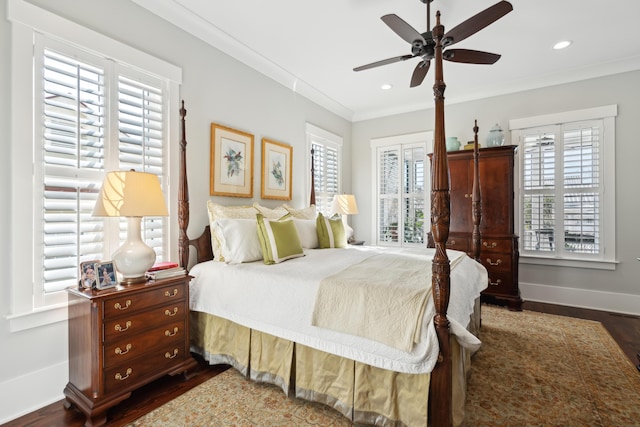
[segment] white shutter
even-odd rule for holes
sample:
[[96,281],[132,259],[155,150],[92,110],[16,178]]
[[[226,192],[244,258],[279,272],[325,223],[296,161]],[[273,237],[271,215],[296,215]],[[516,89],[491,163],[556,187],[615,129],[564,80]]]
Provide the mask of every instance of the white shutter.
[[425,241],[424,218],[425,198],[425,179],[424,172],[426,151],[424,146],[403,147],[403,222],[403,243],[412,244],[423,244]]
[[103,252],[102,239],[102,220],[90,217],[100,188],[104,167],[104,73],[101,69],[46,49],[43,60],[42,89],[42,158],[44,169],[42,184],[43,203],[42,216],[42,264],[36,275],[41,271],[45,292],[57,291],[77,283],[79,262],[100,258]]
[[399,243],[399,231],[400,217],[399,213],[400,191],[400,147],[390,147],[379,150],[378,159],[378,186],[379,192],[378,211],[378,241],[382,243],[389,244]]
[[313,151],[314,171],[314,180],[316,200],[316,207],[318,212],[329,215],[332,201],[334,196],[339,193],[339,152],[337,148],[317,142],[312,142]]
[[[121,75],[118,79],[118,118],[119,138],[118,153],[120,170],[134,170],[152,173],[158,175],[162,184],[165,168],[164,159],[163,104],[162,87],[157,87],[134,80]],[[142,239],[155,250],[158,258],[163,260],[166,250],[163,237],[166,224],[166,219],[162,217],[144,217],[142,223]],[[126,220],[121,220],[120,225],[121,231],[120,236],[121,244],[126,237]]]
[[[35,168],[36,197],[42,196],[42,201],[36,200],[36,215],[41,211],[41,216],[36,218],[36,262],[34,280],[43,282],[44,293],[56,292],[77,284],[79,277],[79,263],[91,260],[109,260],[111,255],[126,239],[126,219],[112,220],[91,216],[106,169],[135,170],[157,174],[161,183],[165,184],[165,123],[163,83],[159,80],[119,66],[85,52],[75,54],[73,48],[44,40],[36,64],[42,63],[42,79],[35,84],[42,97],[36,112],[41,118],[42,128],[40,132],[41,150],[36,153],[36,160],[43,166]],[[155,251],[161,261],[167,256],[166,239],[167,219],[163,217],[145,217],[142,224],[143,238]],[[110,93],[117,94],[117,100],[108,101]],[[109,132],[109,123],[118,127]],[[118,134],[118,139],[106,136]]]

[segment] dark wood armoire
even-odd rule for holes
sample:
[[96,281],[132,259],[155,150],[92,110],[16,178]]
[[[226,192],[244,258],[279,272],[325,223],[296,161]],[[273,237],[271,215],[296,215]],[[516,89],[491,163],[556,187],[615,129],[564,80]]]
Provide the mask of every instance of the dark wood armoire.
[[[483,300],[498,303],[507,304],[511,309],[520,310],[522,304],[518,284],[518,237],[515,233],[514,186],[514,174],[515,158],[517,146],[511,145],[479,149],[479,177],[481,197],[481,216],[480,229],[481,237],[480,260],[487,269],[489,276],[489,286],[483,293]],[[471,255],[473,222],[471,200],[474,169],[473,149],[448,152],[450,176],[451,209],[450,230],[447,248],[464,251]],[[429,246],[434,246],[430,233],[428,237]]]

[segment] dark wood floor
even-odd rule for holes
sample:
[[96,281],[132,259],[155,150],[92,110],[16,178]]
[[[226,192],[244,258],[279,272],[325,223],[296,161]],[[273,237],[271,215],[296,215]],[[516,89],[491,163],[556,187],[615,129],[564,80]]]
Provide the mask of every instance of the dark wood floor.
[[[167,402],[225,370],[226,366],[209,366],[200,360],[199,365],[195,373],[191,378],[186,380],[181,376],[172,377],[166,376],[134,392],[132,396],[109,410],[108,415],[108,426],[121,426],[134,420]],[[625,353],[634,364],[638,363],[636,355],[640,348],[640,318],[635,316],[629,316],[599,311],[532,302],[525,302],[522,309],[534,311],[599,321],[603,324]],[[1,427],[78,427],[83,426],[86,417],[74,410],[65,410],[61,400],[3,425]]]

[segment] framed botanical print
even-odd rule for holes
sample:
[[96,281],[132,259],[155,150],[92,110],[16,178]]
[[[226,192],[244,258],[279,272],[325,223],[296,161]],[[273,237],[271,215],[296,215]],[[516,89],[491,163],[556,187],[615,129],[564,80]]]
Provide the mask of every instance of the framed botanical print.
[[261,198],[265,199],[292,200],[292,147],[288,145],[265,138],[262,138],[262,171]]
[[211,130],[210,185],[210,194],[220,196],[242,197],[253,198],[253,154],[254,136],[249,133],[212,123]]

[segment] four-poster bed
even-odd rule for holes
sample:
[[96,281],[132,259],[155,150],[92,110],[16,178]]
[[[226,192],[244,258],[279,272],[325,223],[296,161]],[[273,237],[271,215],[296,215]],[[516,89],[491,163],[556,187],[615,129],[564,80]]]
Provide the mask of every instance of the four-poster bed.
[[[431,230],[434,246],[431,270],[431,290],[432,308],[426,309],[424,318],[433,311],[433,324],[425,320],[421,333],[423,341],[433,332],[432,342],[437,348],[432,355],[425,348],[421,349],[420,369],[413,371],[409,366],[417,360],[415,353],[407,353],[406,358],[394,349],[385,349],[381,356],[370,359],[360,356],[369,350],[348,350],[348,342],[359,342],[360,338],[332,341],[329,346],[336,351],[330,351],[295,330],[282,332],[280,336],[278,327],[262,330],[249,320],[238,327],[245,315],[231,315],[226,319],[204,313],[202,307],[215,306],[216,301],[203,302],[200,296],[211,295],[210,284],[203,284],[205,264],[214,258],[210,226],[199,238],[190,240],[186,232],[189,220],[188,192],[186,165],[185,103],[181,108],[182,133],[180,145],[179,234],[179,254],[181,266],[189,265],[189,246],[197,248],[196,266],[191,271],[196,276],[192,284],[192,348],[204,355],[211,363],[229,363],[251,378],[280,385],[285,392],[294,391],[296,396],[330,405],[356,421],[386,425],[424,425],[428,424],[446,426],[461,423],[460,405],[464,406],[465,376],[473,346],[480,344],[465,330],[478,327],[479,292],[486,286],[486,270],[475,261],[479,258],[480,238],[478,225],[480,221],[480,188],[475,182],[472,200],[474,221],[472,258],[446,250],[450,212],[448,167],[444,130],[444,84],[442,64],[442,39],[445,32],[438,15],[433,35],[435,42],[435,123],[431,199]],[[398,413],[386,407],[392,393],[409,394],[407,408]],[[469,285],[462,273],[474,269],[475,299],[457,296]],[[452,315],[462,297],[462,306],[471,306],[470,312],[460,309],[467,320],[454,320]],[[218,280],[214,301],[236,283],[222,283]],[[256,261],[251,267],[258,276],[264,278],[265,266]],[[333,371],[318,381],[316,366]],[[281,264],[290,274],[295,262],[288,261]],[[361,253],[367,249],[349,248],[342,254]],[[346,395],[354,401],[351,407],[340,400]],[[477,167],[477,126],[475,126],[475,161]],[[228,273],[235,270],[228,265],[217,269]],[[424,371],[428,359],[434,363],[428,373]],[[328,259],[337,264],[347,255]],[[204,335],[214,336],[214,343],[206,342]],[[458,287],[451,287],[451,277],[456,277]],[[259,353],[274,353],[267,361]],[[248,348],[237,348],[240,342],[248,342]],[[286,295],[296,304],[305,305],[292,296]],[[312,332],[323,338],[323,332],[317,329]],[[283,364],[275,360],[294,358]],[[289,276],[281,276],[278,280],[287,282]],[[310,250],[304,258],[315,258]],[[363,261],[360,255],[354,255],[357,262]],[[231,337],[220,343],[224,335]],[[254,292],[262,292],[261,288],[255,287]],[[403,404],[398,396],[398,407]],[[449,260],[452,253],[456,258]]]

